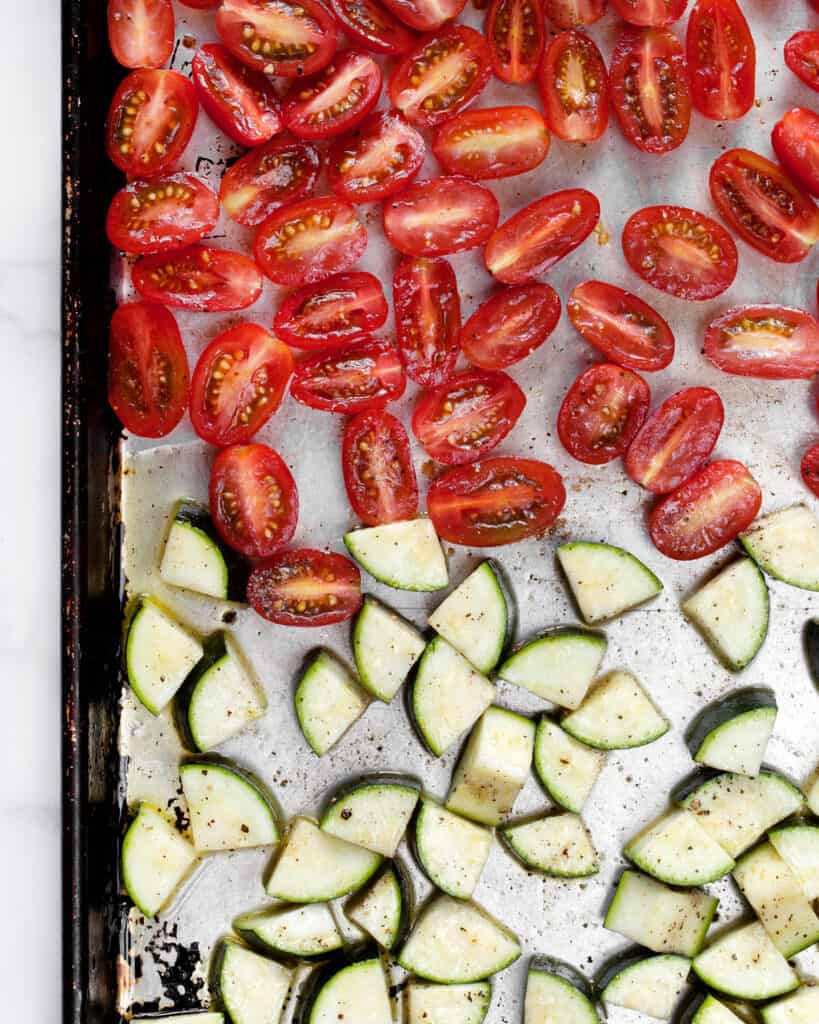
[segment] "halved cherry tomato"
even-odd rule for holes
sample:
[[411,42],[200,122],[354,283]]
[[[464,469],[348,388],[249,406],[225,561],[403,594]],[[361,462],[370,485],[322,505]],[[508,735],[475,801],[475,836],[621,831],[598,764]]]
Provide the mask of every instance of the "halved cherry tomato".
[[473,102],[486,85],[491,74],[491,64],[489,48],[483,36],[468,26],[457,25],[448,27],[435,37],[422,40],[395,68],[389,78],[388,89],[391,102],[412,123],[429,127],[440,124]]
[[312,193],[321,169],[321,155],[313,145],[284,135],[246,153],[224,173],[220,188],[220,199],[227,214],[234,220],[246,226],[256,226],[281,207],[304,198]]
[[386,411],[363,412],[347,421],[343,439],[342,460],[344,481],[350,503],[357,516],[367,525],[376,525],[406,519],[416,515],[418,508],[418,487],[407,433],[400,421]]
[[512,457],[494,457],[472,465],[453,468],[435,479],[429,490],[427,498],[429,515],[440,538],[450,543],[474,547],[500,546],[544,533],[555,521],[565,505],[566,493],[561,477],[552,466],[536,460]]
[[263,279],[255,263],[239,252],[199,245],[195,245],[169,254],[155,254],[142,257],[132,268],[132,282],[142,297],[174,307],[195,311],[219,312],[243,309],[253,304],[261,294]]
[[811,490],[813,494],[819,497],[819,444],[814,444],[806,450],[801,462],[801,476],[806,486]]
[[560,138],[567,141],[586,142],[594,141],[603,135],[609,123],[609,91],[607,70],[599,50],[591,38],[580,32],[569,30],[559,34],[550,41],[540,68],[538,81],[541,98],[550,130]]
[[708,118],[721,121],[742,118],[754,104],[755,87],[756,49],[749,26],[736,0],[697,0],[689,18],[686,39],[686,48],[693,102],[698,111]]
[[457,17],[464,8],[466,0],[383,0],[386,6],[394,15],[411,28],[421,32],[430,32],[442,26],[445,22],[450,21]]
[[367,248],[367,233],[351,205],[333,197],[324,197],[290,204],[276,211],[261,224],[255,237],[253,250],[256,261],[268,278],[280,285],[295,286],[317,282],[351,268]]
[[587,281],[574,287],[567,304],[567,311],[575,328],[587,342],[596,348],[610,361],[635,371],[652,372],[664,369],[672,361],[675,349],[675,340],[669,325],[659,313],[636,296],[620,288],[603,282]]
[[724,422],[724,406],[718,394],[708,387],[690,387],[673,394],[649,417],[630,445],[625,460],[626,471],[633,480],[649,491],[658,494],[669,493],[685,482],[705,464],[719,437]]
[[297,136],[309,139],[329,138],[350,130],[360,123],[378,101],[382,84],[381,69],[371,55],[355,50],[347,50],[336,54],[332,61],[318,74],[307,80],[300,80],[291,86],[282,103],[282,115],[286,127]]
[[395,248],[407,255],[432,257],[450,254],[483,245],[498,225],[499,207],[495,196],[485,188],[461,177],[441,177],[412,184],[383,206],[383,222],[385,234]]
[[299,499],[295,481],[287,466],[277,452],[269,446],[257,443],[233,445],[220,451],[212,466],[209,489],[209,506],[217,532],[227,545],[250,558],[267,558],[289,543],[296,529],[299,510]]
[[216,30],[226,46],[243,63],[269,76],[298,77],[312,75],[331,61],[337,45],[337,29],[333,17],[318,0],[222,0],[216,14]]
[[350,619],[361,606],[360,572],[350,560],[339,554],[306,548],[299,548],[282,552],[257,565],[250,574],[247,590],[247,601],[260,616],[279,625],[301,627],[320,627]]
[[393,281],[393,293],[398,351],[408,377],[422,386],[435,386],[447,380],[452,373],[459,353],[460,303],[456,278],[451,266],[446,260],[411,257],[402,259],[395,271]]
[[458,114],[436,129],[432,146],[435,156],[449,174],[465,176],[476,179],[494,179],[518,175],[539,166],[547,155],[550,145],[550,136],[542,117],[537,111],[528,106],[488,107]]
[[815,91],[819,91],[819,30],[799,31],[786,42],[784,49],[784,57],[787,67],[805,84]]
[[179,329],[171,312],[163,306],[147,302],[137,301],[118,306],[110,323],[108,395],[110,405],[126,429],[137,436],[155,438],[164,437],[180,422],[187,408],[189,388],[189,368]]
[[106,224],[108,237],[112,244],[125,252],[142,254],[163,252],[184,247],[203,239],[215,226],[219,213],[219,200],[207,185],[194,175],[178,173],[156,177],[149,181],[133,180],[116,194],[109,207]]
[[479,307],[461,329],[460,341],[464,354],[473,365],[485,370],[501,370],[525,358],[545,342],[559,321],[561,309],[560,298],[548,284],[531,283],[517,286],[506,287],[496,292]]
[[738,264],[738,254],[732,238],[716,221],[697,211],[673,206],[656,206],[643,208],[631,216],[625,226],[622,238],[623,251],[631,268],[648,283],[659,290],[688,301],[701,301],[713,298],[725,291],[735,280]]
[[198,103],[195,89],[187,78],[175,71],[157,69],[132,71],[120,83],[111,102],[106,125],[106,149],[113,163],[130,177],[145,177],[157,175],[172,167],[181,157],[191,137],[197,119]]
[[413,433],[432,459],[448,465],[460,465],[474,462],[497,446],[515,426],[526,404],[525,394],[506,373],[473,370],[457,374],[445,383],[422,394],[415,407],[412,420]]
[[653,543],[661,553],[672,559],[685,561],[701,558],[714,552],[727,544],[750,525],[760,508],[762,495],[758,484],[742,462],[723,460],[710,463],[655,506],[650,515],[649,530]]
[[593,194],[583,189],[569,189],[554,193],[532,203],[514,215],[497,229],[488,240],[485,250],[485,262],[488,269],[498,280],[510,284],[526,283],[545,272],[579,246],[590,234],[599,220],[600,212],[599,202]]
[[709,181],[712,197],[723,219],[747,243],[778,263],[800,262],[819,239],[819,210],[810,197],[774,163],[748,150],[734,149],[723,154],[712,165]]
[[336,194],[353,203],[369,202],[385,198],[404,188],[419,172],[425,157],[424,138],[401,116],[392,110],[373,113],[351,134],[335,141],[328,154],[328,176],[331,187]]
[[485,32],[489,44],[493,71],[501,81],[514,84],[525,84],[534,80],[542,56],[545,43],[545,31],[542,11],[538,0],[492,0],[486,21]]
[[772,133],[772,144],[777,157],[788,173],[814,196],[819,195],[819,116],[814,111],[804,108],[794,108],[786,113],[775,126]]
[[642,151],[655,154],[666,153],[680,146],[688,134],[691,114],[691,100],[686,62],[682,46],[678,39],[668,30],[627,28],[620,37],[612,56],[610,71],[610,84],[614,110],[622,130],[628,141]]
[[561,442],[570,455],[582,462],[594,465],[603,464],[625,454],[646,418],[650,402],[650,391],[646,382],[636,373],[610,363],[600,363],[590,367],[575,380],[564,399],[558,414],[557,428]]
[[277,96],[269,79],[245,66],[222,44],[208,44],[197,50],[192,63],[192,79],[203,108],[220,129],[241,145],[252,147],[268,141],[282,129],[282,123]]
[[684,13],[688,0],[610,0],[612,6],[617,14],[632,25],[643,27],[666,27],[679,19]]
[[175,25],[171,0],[109,0],[107,14],[109,46],[117,62],[127,68],[159,68],[167,62],[173,50]]
[[406,388],[406,377],[396,349],[388,343],[381,341],[354,345],[348,348],[315,355],[297,363],[291,388],[292,398],[312,408],[340,414],[352,414],[370,410],[383,409],[387,404],[400,398]]
[[293,370],[293,358],[288,347],[255,323],[241,323],[216,336],[208,345],[199,358],[193,374],[191,402],[191,418],[197,434],[208,442],[221,447],[247,442],[270,418],[280,405]]
[[416,36],[400,21],[377,0],[329,0],[330,8],[343,29],[357,44],[373,52],[385,54],[398,55],[406,52],[416,43]]
[[570,29],[580,25],[590,25],[602,18],[606,9],[606,0],[545,0],[545,15],[553,23],[554,27],[561,30]]
[[302,349],[321,349],[362,339],[383,325],[388,316],[388,307],[380,281],[371,274],[363,272],[349,272],[335,275],[321,282],[303,287],[287,296],[275,315],[274,328],[277,334],[290,345]]
[[706,330],[704,349],[705,356],[720,369],[730,374],[771,379],[808,379],[819,371],[819,321],[801,309],[772,305],[757,305],[732,309],[713,320]]

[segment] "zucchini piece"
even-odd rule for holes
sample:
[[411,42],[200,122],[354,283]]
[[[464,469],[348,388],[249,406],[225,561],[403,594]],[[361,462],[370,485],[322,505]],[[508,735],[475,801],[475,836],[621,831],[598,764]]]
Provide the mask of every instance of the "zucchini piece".
[[321,819],[322,830],[342,840],[386,857],[393,857],[403,837],[419,798],[420,786],[411,780],[402,779],[396,776],[382,775],[362,779],[342,791],[326,808]]
[[743,558],[726,567],[682,604],[682,610],[698,629],[719,660],[730,670],[739,671],[746,667],[758,653],[767,635],[769,616],[769,595],[763,574],[751,558]]
[[296,688],[294,699],[296,713],[302,733],[312,750],[320,757],[332,748],[364,713],[370,702],[370,698],[340,659],[328,650],[320,649],[309,658]]
[[165,907],[196,861],[198,856],[191,843],[153,807],[143,803],[128,828],[123,841],[121,855],[123,882],[128,896],[143,914],[151,918]]
[[132,1017],[131,1021],[135,1024],[142,1022],[157,1024],[224,1024],[225,1018],[223,1013],[206,1011],[191,1011],[178,1014],[170,1014],[143,1015]]
[[496,693],[495,685],[474,669],[471,664],[442,637],[436,637],[427,645],[416,672],[411,695],[411,710],[414,723],[423,740],[433,754],[440,757],[466,730],[470,729],[492,703]]
[[804,504],[797,504],[779,510],[757,519],[738,539],[751,557],[765,573],[783,582],[799,588],[814,591],[819,590],[819,521],[811,510]]
[[536,696],[565,708],[574,709],[580,705],[602,662],[607,646],[606,638],[602,634],[576,628],[561,628],[538,636],[516,649],[498,669],[498,675],[505,680],[528,690]]
[[597,873],[599,869],[598,857],[590,836],[580,817],[572,813],[551,814],[525,823],[508,826],[500,830],[500,836],[519,860],[526,866],[550,876],[565,878],[587,877]]
[[696,889],[676,891],[647,876],[627,869],[622,875],[604,920],[605,927],[622,935],[656,953],[672,953],[687,957],[694,957],[700,950],[718,905],[718,899]]
[[412,909],[409,884],[406,874],[397,861],[385,866],[365,890],[348,901],[344,908],[346,916],[385,950],[391,950],[401,941],[407,929]]
[[168,585],[220,600],[246,604],[246,588],[250,569],[249,564],[221,540],[207,508],[191,501],[181,500],[175,508],[167,535],[159,568],[160,578]]
[[743,1020],[739,1017],[727,1006],[710,994],[696,997],[687,1008],[679,1024],[743,1024]]
[[601,1000],[608,1006],[617,1006],[636,1011],[660,1020],[669,1020],[673,1015],[681,999],[691,968],[691,962],[688,958],[672,954],[646,955],[645,951],[638,950],[629,952],[619,957],[604,969],[597,984]]
[[769,1004],[761,1009],[761,1014],[764,1024],[815,1024],[819,1019],[819,985],[803,985],[797,992]]
[[490,559],[481,563],[429,616],[429,625],[465,657],[479,672],[488,673],[496,666],[502,654],[511,631],[512,619],[506,597],[506,586],[499,566]]
[[171,700],[203,656],[204,649],[201,641],[181,625],[152,598],[141,597],[130,620],[125,649],[125,662],[129,685],[145,708],[154,715],[158,715]]
[[486,825],[496,826],[512,811],[514,803],[528,776],[532,761],[535,730],[534,723],[527,718],[496,706],[491,706],[484,713],[472,731],[454,773],[446,805],[449,810]]
[[819,816],[819,775],[810,783],[807,789],[807,793],[806,798],[809,809],[814,815]]
[[729,771],[755,777],[760,771],[769,739],[774,727],[777,713],[776,697],[771,689],[760,687],[752,687],[734,692],[703,709],[692,724],[686,737],[694,761],[718,770]]
[[588,625],[595,625],[615,618],[627,611],[645,603],[658,595],[664,587],[658,577],[633,555],[621,548],[602,543],[574,542],[558,546],[557,556],[583,619]]
[[528,967],[523,1019],[524,1024],[599,1024],[598,1013],[594,1006],[591,988],[583,975],[568,964],[549,957],[534,957]]
[[300,906],[275,906],[271,909],[240,916],[233,921],[233,928],[249,943],[277,956],[307,960],[318,958],[343,948],[344,942],[329,906],[325,903],[313,903]]
[[224,939],[218,952],[214,974],[215,985],[232,1024],[280,1024],[293,979],[293,971],[279,963],[249,949],[230,939]]
[[414,591],[436,591],[447,587],[449,582],[447,565],[443,550],[431,520],[422,518],[358,529],[345,534],[343,540],[352,557],[375,579],[395,589]]
[[595,684],[579,707],[565,716],[560,723],[565,732],[586,745],[600,749],[624,749],[646,745],[663,736],[669,729],[669,723],[631,673],[617,670],[611,672]]
[[444,892],[458,899],[470,899],[477,885],[491,850],[492,836],[490,831],[447,809],[428,797],[423,797],[415,820],[414,847],[420,866],[432,883]]
[[520,947],[517,936],[473,902],[456,900],[444,894],[434,896],[415,923],[398,957],[398,963],[406,970],[425,980],[449,984],[481,981],[510,965],[520,956]]
[[387,980],[380,958],[373,956],[328,971],[313,981],[310,995],[299,1018],[300,1024],[338,1024],[341,1020],[353,1024],[393,1024],[392,1011]]
[[330,835],[307,818],[296,818],[291,824],[266,885],[266,892],[273,898],[296,903],[325,902],[348,894],[364,885],[378,869],[382,859],[379,855]]
[[227,764],[204,760],[184,763],[180,768],[180,777],[190,816],[190,826],[195,849],[199,852],[234,850],[277,844],[280,837],[280,825],[278,813],[270,797],[254,779],[239,769]]
[[574,739],[557,724],[544,716],[538,723],[535,739],[534,754],[534,765],[537,776],[551,799],[565,809],[576,813],[580,813],[605,763],[605,754]]
[[703,983],[718,992],[734,998],[753,1001],[770,999],[791,991],[800,985],[799,977],[773,943],[760,922],[752,922],[732,929],[722,934],[693,960],[692,968]]
[[355,619],[352,634],[352,642],[355,661],[361,684],[374,698],[388,703],[395,695],[424,651],[425,641],[420,631],[403,617],[368,595],[364,599],[362,607]]
[[663,816],[638,834],[624,848],[624,855],[646,873],[667,884],[684,887],[697,886],[712,882],[729,873],[736,866],[734,861],[700,824],[697,816],[685,810],[675,810]]
[[798,878],[805,896],[811,901],[819,898],[819,825],[800,823],[782,825],[769,833],[768,838],[773,847]]
[[486,981],[473,984],[457,985],[441,985],[410,980],[406,990],[406,1024],[482,1024],[488,1012],[491,1000],[491,984]]

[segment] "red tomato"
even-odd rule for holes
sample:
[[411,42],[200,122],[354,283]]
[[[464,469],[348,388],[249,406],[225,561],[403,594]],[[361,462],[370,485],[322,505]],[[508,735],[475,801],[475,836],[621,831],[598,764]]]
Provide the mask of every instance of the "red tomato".
[[815,91],[819,91],[819,30],[799,31],[786,42],[784,49],[784,56],[787,67],[804,83]]
[[262,292],[262,276],[253,261],[239,252],[199,245],[195,245],[169,254],[155,254],[142,257],[132,268],[132,282],[142,297],[174,307],[195,311],[219,312],[243,309],[253,304]]
[[440,27],[446,22],[454,19],[460,14],[465,5],[465,0],[384,0],[385,5],[394,15],[411,28],[421,32],[430,32]]
[[406,387],[404,371],[396,349],[386,342],[377,341],[314,355],[296,364],[291,393],[294,399],[312,408],[340,414],[349,414],[380,409],[401,397]]
[[393,281],[393,293],[398,351],[408,377],[422,386],[435,386],[447,380],[452,373],[459,353],[460,305],[456,278],[451,266],[446,260],[434,260],[413,257],[402,259],[395,271]]
[[361,606],[360,574],[357,568],[350,560],[339,554],[306,548],[299,548],[282,552],[256,566],[250,574],[247,590],[247,601],[259,615],[276,624],[300,627],[320,627],[350,619]]
[[483,245],[497,226],[499,207],[494,195],[484,187],[461,177],[441,177],[412,184],[383,206],[383,222],[385,234],[395,248],[407,255],[432,257],[450,254]]
[[130,177],[144,177],[157,175],[168,169],[180,159],[191,137],[197,119],[198,103],[195,90],[188,79],[175,71],[160,69],[131,71],[120,83],[111,102],[106,125],[106,147],[112,162]]
[[201,438],[220,447],[245,443],[267,422],[280,405],[293,369],[293,358],[288,347],[255,323],[241,323],[216,336],[208,345],[199,358],[193,374],[191,405],[191,416],[194,428]]
[[501,81],[514,84],[525,84],[534,80],[543,52],[545,41],[545,30],[539,0],[492,0],[486,21],[485,32],[489,44],[493,71]]
[[724,460],[710,463],[655,506],[650,515],[649,530],[653,543],[661,553],[672,559],[686,561],[700,558],[710,554],[727,544],[750,525],[760,508],[762,495],[757,483],[743,464],[736,461]]
[[450,543],[473,547],[501,546],[544,533],[555,521],[564,507],[566,494],[561,477],[550,465],[536,460],[511,457],[494,457],[472,465],[453,468],[435,479],[429,490],[427,498],[429,515],[440,538]]
[[471,370],[451,377],[446,383],[423,393],[416,405],[412,420],[413,433],[431,458],[447,465],[460,465],[474,462],[497,446],[515,426],[526,404],[525,394],[506,373]]
[[691,100],[686,62],[681,43],[669,30],[627,28],[620,38],[612,56],[610,78],[613,106],[622,130],[629,142],[644,152],[659,154],[668,152],[680,146],[688,134],[691,114]]
[[423,137],[396,112],[389,110],[371,114],[355,132],[333,142],[328,155],[328,171],[329,183],[336,194],[353,203],[369,202],[385,198],[404,188],[416,176],[424,161],[425,147]]
[[485,250],[485,262],[488,269],[498,280],[510,284],[525,283],[544,273],[580,245],[597,225],[600,213],[599,202],[593,194],[583,189],[569,189],[554,193],[532,203],[514,215],[497,229],[488,240]]
[[391,102],[411,123],[431,127],[441,123],[473,102],[486,85],[491,74],[491,60],[488,46],[482,35],[467,26],[457,25],[448,27],[435,37],[424,39],[397,65],[390,75],[388,89]]
[[375,525],[412,518],[418,511],[418,485],[412,461],[408,436],[401,422],[386,411],[363,412],[348,421],[344,433],[342,455],[344,481],[349,500],[354,512],[367,525]]
[[757,305],[732,309],[713,320],[706,330],[704,350],[706,357],[720,369],[730,374],[771,379],[807,379],[819,371],[819,321],[803,310],[773,305]]
[[626,471],[634,481],[653,493],[664,494],[675,490],[703,466],[713,450],[721,431],[724,419],[723,403],[716,392],[706,387],[690,387],[673,394],[649,417],[629,447],[625,460]]
[[579,25],[590,25],[597,21],[604,15],[606,8],[606,0],[545,0],[545,15],[557,29],[570,29]]
[[732,149],[720,156],[712,166],[709,180],[712,197],[723,219],[747,243],[778,263],[800,262],[819,238],[819,210],[810,197],[774,163],[748,150]]
[[128,253],[157,253],[181,248],[201,240],[212,230],[218,220],[219,200],[210,188],[194,175],[178,173],[147,180],[134,180],[115,194],[108,211],[106,228],[109,239],[113,245]]
[[216,14],[216,30],[227,48],[244,64],[269,76],[298,77],[310,75],[320,70],[331,60],[337,46],[337,31],[334,19],[318,0],[222,0]]
[[173,50],[175,26],[171,0],[109,0],[107,15],[109,44],[114,57],[119,64],[127,68],[159,68],[168,61]]
[[305,286],[287,296],[275,315],[274,331],[289,344],[300,349],[319,349],[360,340],[383,325],[388,316],[388,306],[379,280],[371,274],[363,272],[351,272],[334,275],[322,282]]
[[689,18],[686,39],[686,48],[693,104],[700,113],[709,118],[720,121],[742,118],[754,103],[756,55],[755,45],[749,26],[736,0],[697,0]]
[[377,53],[397,55],[407,52],[416,42],[416,36],[377,0],[328,0],[333,13],[343,29],[352,40],[364,48]]
[[801,461],[801,472],[802,478],[806,486],[811,490],[813,494],[819,497],[819,444],[815,444],[807,449]]
[[226,544],[249,558],[267,558],[289,543],[297,527],[299,502],[296,484],[287,466],[275,450],[263,444],[237,444],[220,451],[212,466],[209,489],[209,506],[216,529]]
[[466,111],[453,117],[435,130],[432,146],[434,154],[447,173],[478,179],[493,179],[514,176],[533,169],[541,164],[549,151],[551,138],[541,115],[529,106],[508,106]]
[[305,142],[288,137],[279,137],[246,153],[224,173],[220,188],[220,199],[228,216],[239,223],[251,227],[257,226],[280,207],[304,198],[312,193],[321,169],[321,155],[315,147]]
[[575,286],[567,303],[569,316],[575,328],[587,342],[596,348],[610,361],[635,371],[652,372],[664,369],[673,359],[675,344],[673,333],[664,318],[651,307],[636,296],[620,288],[603,282],[588,281]]
[[630,24],[642,27],[665,27],[678,20],[684,13],[688,0],[610,0],[612,6],[617,14]]
[[694,210],[671,206],[656,206],[643,208],[631,216],[625,226],[622,239],[623,251],[632,270],[655,288],[685,300],[701,301],[713,298],[725,291],[733,282],[738,268],[738,256],[735,244],[728,233],[714,220]]
[[500,370],[519,362],[543,344],[555,328],[560,318],[561,306],[558,294],[547,284],[533,283],[507,287],[496,292],[479,307],[461,329],[460,342],[464,354],[473,365],[486,370]]
[[357,218],[354,207],[336,198],[326,197],[289,204],[274,212],[258,227],[253,250],[256,261],[268,278],[280,285],[295,286],[317,282],[351,268],[367,248],[367,231]]
[[643,378],[633,372],[610,363],[599,363],[590,367],[577,378],[564,399],[558,414],[557,428],[561,442],[570,455],[585,464],[599,465],[624,455],[646,418],[650,402],[650,390]]
[[807,108],[794,108],[786,113],[775,126],[772,133],[772,144],[778,160],[789,174],[813,195],[819,195],[819,115]]
[[604,61],[595,43],[585,34],[572,30],[556,35],[549,44],[539,71],[538,81],[541,98],[550,130],[564,141],[591,142],[602,136],[609,123],[609,94],[608,77]]
[[298,81],[291,86],[282,103],[282,115],[286,127],[296,135],[308,139],[319,139],[335,136],[352,129],[363,120],[377,102],[381,91],[382,75],[380,67],[370,55],[357,50],[348,50],[337,54],[329,65],[311,79]]
[[109,403],[125,428],[136,436],[156,438],[166,436],[180,422],[188,406],[189,373],[187,360],[179,329],[173,316],[164,306],[139,301],[123,304],[117,308],[110,323],[108,394]]
[[192,79],[203,108],[220,129],[241,145],[252,147],[268,141],[281,130],[282,124],[277,97],[270,81],[264,76],[246,67],[222,44],[207,44],[197,51],[192,62]]

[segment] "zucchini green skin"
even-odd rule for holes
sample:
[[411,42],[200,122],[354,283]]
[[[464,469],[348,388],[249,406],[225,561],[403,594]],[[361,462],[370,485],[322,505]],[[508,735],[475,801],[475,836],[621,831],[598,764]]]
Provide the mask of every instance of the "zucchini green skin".
[[711,994],[704,992],[695,992],[683,1005],[679,1015],[679,1021],[674,1024],[708,1024],[708,1009],[716,1003],[732,1013],[737,1024],[743,1024],[742,1020],[734,1015],[732,1010]]
[[819,623],[814,619],[810,619],[805,624],[803,632],[803,647],[810,674],[815,686],[819,689]]
[[189,708],[197,686],[203,676],[220,660],[228,654],[223,632],[218,632],[204,639],[204,655],[188,676],[178,691],[174,700],[174,720],[183,743],[188,750],[200,753],[206,753],[197,744],[191,729],[189,719]]
[[685,737],[691,755],[695,760],[703,744],[708,737],[726,724],[743,715],[762,709],[778,710],[774,691],[766,687],[748,687],[737,691],[710,704],[701,710],[689,727]]
[[292,1018],[292,1024],[309,1024],[314,1004],[324,986],[336,974],[345,968],[380,957],[378,947],[373,943],[364,943],[337,953],[330,959],[313,970],[298,993],[298,1004]]
[[617,953],[605,961],[595,978],[594,989],[599,998],[612,980],[628,968],[646,959],[667,954],[657,954],[645,947],[639,946],[634,946],[624,951]]
[[594,1000],[594,989],[583,973],[569,963],[553,957],[544,955],[538,955],[531,958],[528,965],[527,973],[538,972],[549,974],[558,977],[567,982],[590,1001]]
[[171,519],[171,524],[178,522],[191,527],[203,533],[219,550],[224,560],[227,571],[227,589],[224,599],[230,603],[246,604],[247,583],[252,568],[249,562],[226,544],[219,535],[209,511],[205,506],[183,498],[178,504]]
[[[546,1019],[575,1024],[599,1024],[599,1016],[594,1004],[594,995],[591,987],[583,975],[567,963],[548,957],[535,957],[528,966],[523,1019],[525,1024],[540,1024],[545,1009],[548,1015]],[[539,979],[547,980],[552,991],[547,997],[545,1006],[540,1002],[535,985]],[[551,1012],[556,1009],[556,1001],[564,1013],[551,1017]]]
[[398,857],[386,862],[376,873],[364,889],[350,897],[345,905],[345,913],[348,906],[360,900],[363,895],[379,882],[382,876],[391,871],[397,882],[400,894],[401,907],[399,920],[388,949],[393,950],[405,940],[411,925],[415,909],[415,900],[413,886],[408,872],[402,861]]

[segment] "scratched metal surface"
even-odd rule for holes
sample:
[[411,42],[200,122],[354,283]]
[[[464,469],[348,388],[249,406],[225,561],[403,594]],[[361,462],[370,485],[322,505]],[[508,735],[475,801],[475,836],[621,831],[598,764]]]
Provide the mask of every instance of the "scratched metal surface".
[[[679,611],[681,597],[731,555],[726,551],[693,564],[675,564],[652,549],[643,522],[650,503],[617,462],[595,469],[570,460],[555,438],[556,411],[571,380],[595,358],[564,317],[548,343],[511,373],[527,394],[528,407],[500,451],[545,459],[563,473],[569,494],[565,511],[549,536],[493,551],[509,575],[518,604],[518,637],[577,618],[555,564],[554,547],[566,539],[607,540],[628,548],[655,570],[666,587],[659,599],[609,625],[605,668],[624,667],[636,673],[674,725],[665,737],[645,748],[612,753],[584,813],[602,861],[598,876],[568,883],[528,874],[496,844],[474,897],[520,935],[525,956],[495,979],[489,1024],[520,1020],[526,960],[534,952],[560,956],[592,975],[603,961],[628,943],[602,927],[602,913],[621,867],[623,841],[664,809],[671,786],[692,769],[682,733],[699,707],[740,685],[773,685],[781,708],[767,761],[802,782],[819,761],[818,695],[809,681],[799,641],[802,624],[819,610],[819,596],[771,582],[771,623],[768,641],[752,665],[738,677],[721,668]],[[762,485],[765,512],[808,497],[798,479],[799,454],[819,431],[811,383],[767,383],[723,376],[700,356],[702,328],[714,314],[742,301],[779,301],[814,308],[817,256],[796,267],[779,267],[740,244],[740,274],[730,291],[712,303],[688,304],[652,291],[625,268],[618,241],[626,218],[640,206],[666,201],[713,212],[707,188],[707,167],[722,150],[741,144],[770,155],[769,130],[788,107],[814,98],[782,65],[782,44],[797,29],[819,22],[806,1],[745,0],[758,48],[757,105],[740,124],[714,124],[694,114],[691,134],[681,150],[661,158],[644,156],[626,144],[614,124],[601,142],[585,148],[554,141],[546,163],[526,176],[489,185],[501,201],[502,219],[542,194],[578,184],[596,191],[603,207],[601,230],[547,276],[564,301],[573,284],[592,276],[628,287],[656,306],[676,330],[677,355],[667,371],[649,376],[654,405],[682,386],[697,383],[717,387],[726,405],[726,424],[714,456],[743,459]],[[240,608],[231,628],[256,668],[266,691],[269,709],[260,722],[219,749],[267,779],[287,816],[318,810],[324,792],[355,772],[382,769],[413,773],[437,798],[445,796],[457,751],[437,760],[425,751],[409,724],[400,696],[389,706],[375,703],[334,750],[320,760],[308,751],[291,706],[295,672],[306,652],[322,644],[351,659],[346,626],[304,632],[276,627]],[[269,853],[249,852],[207,857],[159,923],[132,912],[123,939],[120,1004],[125,1011],[137,1004],[166,1008],[207,999],[207,956],[238,913],[265,903],[262,880]],[[203,632],[223,627],[225,607],[162,587],[155,570],[167,513],[177,497],[205,499],[211,450],[194,439],[188,419],[159,448],[126,438],[123,482],[124,566],[130,593],[156,592],[188,622]],[[354,523],[345,498],[339,464],[340,419],[287,401],[258,437],[276,447],[294,472],[301,496],[301,517],[294,543],[343,550],[340,535]],[[121,749],[127,757],[127,794],[131,805],[144,798],[181,811],[177,766],[182,749],[167,715],[154,719],[125,691],[122,698]],[[192,364],[212,336],[242,318],[269,325],[281,291],[269,284],[252,310],[233,315],[191,314],[178,316]],[[186,162],[216,185],[234,148],[202,114]],[[177,7],[179,37],[172,65],[186,71],[197,45],[214,38],[211,16]],[[466,317],[493,288],[478,251],[453,257]],[[359,264],[389,283],[396,257],[382,239],[378,207],[360,209],[370,231],[369,249]],[[364,586],[421,625],[441,596],[395,592],[364,576]],[[707,887],[721,898],[717,928],[743,914],[743,908],[731,881]],[[535,91],[490,83],[479,104],[537,101]],[[533,714],[547,707],[514,687],[500,685],[499,703]],[[549,806],[532,776],[515,806],[516,816]],[[452,582],[459,581],[483,553],[448,548]],[[223,218],[215,234],[218,244],[247,246],[251,233]],[[590,29],[608,60],[618,30],[614,16]],[[176,992],[173,964],[184,960],[192,980]],[[112,270],[122,298],[128,295],[124,265],[115,257]],[[819,974],[816,952],[796,958],[807,976]],[[415,395],[412,385],[396,410],[406,420]],[[415,445],[416,466],[424,490],[424,453]],[[625,1024],[636,1015],[612,1009],[612,1024]],[[413,867],[418,899],[431,888]],[[464,19],[479,27],[480,17],[470,10]],[[424,175],[438,173],[429,156]]]

